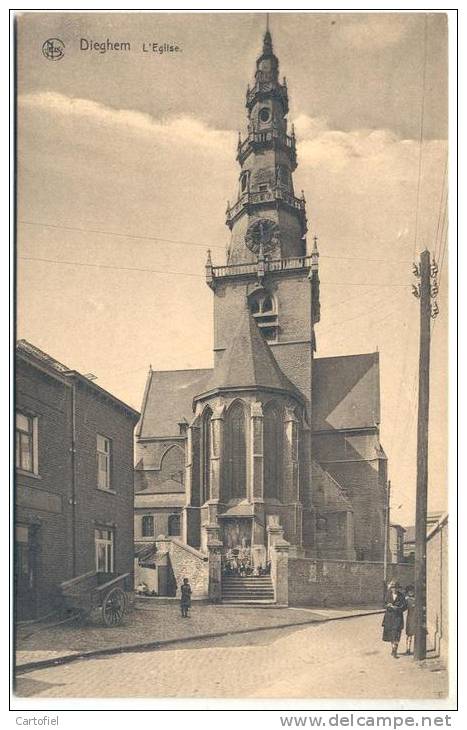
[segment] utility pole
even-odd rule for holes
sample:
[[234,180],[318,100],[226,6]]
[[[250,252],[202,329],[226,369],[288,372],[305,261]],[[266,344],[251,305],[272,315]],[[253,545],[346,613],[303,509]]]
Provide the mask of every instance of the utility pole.
[[415,547],[415,634],[414,659],[421,660],[426,658],[426,542],[428,467],[428,445],[430,366],[430,339],[431,318],[437,316],[438,308],[435,301],[432,308],[431,298],[436,296],[438,289],[435,277],[437,272],[436,264],[431,265],[430,252],[426,250],[421,253],[419,266],[414,264],[414,273],[420,280],[420,284],[413,287],[413,293],[420,301],[420,335],[418,413],[417,438],[417,479],[416,502]]
[[390,541],[390,503],[391,485],[391,481],[388,479],[387,486],[385,518],[384,548],[383,567],[383,606],[386,602],[387,586],[387,572]]

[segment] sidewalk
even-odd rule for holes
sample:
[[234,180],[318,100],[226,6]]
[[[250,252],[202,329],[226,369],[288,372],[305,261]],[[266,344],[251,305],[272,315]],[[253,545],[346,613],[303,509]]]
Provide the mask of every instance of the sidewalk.
[[300,608],[252,607],[228,605],[198,604],[194,602],[189,619],[181,618],[178,604],[152,605],[147,601],[137,601],[135,607],[131,608],[120,626],[113,628],[105,628],[98,618],[87,624],[72,622],[55,625],[48,623],[37,623],[18,627],[16,634],[16,670],[20,672],[35,668],[68,662],[80,658],[155,648],[168,644],[203,638],[207,638],[322,622],[382,612],[381,608],[317,609]]

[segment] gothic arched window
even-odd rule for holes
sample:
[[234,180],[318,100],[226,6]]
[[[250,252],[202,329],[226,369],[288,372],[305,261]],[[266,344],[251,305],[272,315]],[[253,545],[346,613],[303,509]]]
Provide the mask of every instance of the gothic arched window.
[[263,290],[258,291],[249,298],[249,308],[255,319],[257,325],[265,338],[269,342],[273,342],[277,341],[278,323],[277,306],[274,297]]
[[225,435],[226,471],[226,484],[228,491],[227,498],[242,498],[246,497],[246,438],[245,411],[243,405],[237,401],[232,405],[227,413]]
[[283,440],[283,419],[281,411],[274,403],[265,407],[264,412],[264,448],[263,452],[264,466],[264,497],[280,499],[282,490],[282,462]]
[[184,492],[185,457],[184,449],[177,445],[171,445],[162,456],[158,478],[158,483],[161,484],[161,491],[164,491],[162,484],[170,480],[172,482],[170,490]]
[[212,411],[208,406],[204,412],[202,420],[202,448],[201,471],[201,504],[204,504],[210,497],[210,478],[211,456],[211,423]]

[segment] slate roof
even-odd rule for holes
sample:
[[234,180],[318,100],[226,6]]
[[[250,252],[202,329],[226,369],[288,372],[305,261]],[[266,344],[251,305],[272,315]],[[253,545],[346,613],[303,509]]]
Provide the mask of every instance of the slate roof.
[[[179,436],[179,422],[184,419],[190,422],[193,416],[193,398],[217,389],[258,387],[273,388],[289,392],[299,399],[304,397],[281,370],[249,311],[245,309],[239,321],[238,328],[223,356],[215,369],[200,369],[169,371],[149,371],[142,409],[142,415],[135,435],[142,438]],[[380,420],[379,353],[364,354],[323,358],[315,358],[313,367],[312,410],[314,432],[374,427]]]
[[194,396],[205,389],[205,383],[212,373],[212,369],[194,369],[190,370],[160,371],[149,371],[145,394],[142,407],[142,415],[136,433],[137,437],[166,437],[179,435],[179,428],[178,423],[184,418],[190,422],[193,416],[193,410],[192,405]]
[[313,368],[312,411],[314,431],[347,429],[372,427],[380,423],[379,359],[379,353],[364,354],[323,358],[315,358]]
[[[312,469],[313,501],[316,507],[318,507],[320,512],[325,511],[353,511],[353,507],[346,491],[317,461],[312,460],[311,465]],[[323,492],[322,499],[318,499],[319,489],[322,486]]]
[[295,386],[282,372],[248,308],[246,306],[241,314],[236,331],[218,364],[215,368],[204,392],[208,392],[219,389],[227,390],[235,388],[273,388],[292,393],[302,401],[303,397]]
[[137,421],[140,415],[136,410],[103,388],[91,379],[91,374],[84,375],[60,362],[36,346],[24,339],[16,341],[16,355],[25,360],[32,366],[38,367],[46,371],[51,372],[63,382],[69,380],[81,382],[88,388],[97,395],[103,397],[115,407],[115,406],[123,410],[132,418],[133,422]]

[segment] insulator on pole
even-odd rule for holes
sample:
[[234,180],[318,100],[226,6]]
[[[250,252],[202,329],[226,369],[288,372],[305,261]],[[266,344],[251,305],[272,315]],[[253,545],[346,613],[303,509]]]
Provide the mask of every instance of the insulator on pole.
[[432,278],[436,277],[436,276],[438,273],[438,265],[433,259],[433,262],[431,266],[431,269],[430,273]]
[[412,293],[416,298],[420,298],[420,289],[419,285],[412,284]]
[[439,308],[436,301],[431,305],[431,316],[434,320],[436,318],[439,313]]
[[413,263],[412,267],[412,271],[414,275],[418,278],[420,277],[420,271],[418,266],[416,265],[418,264]]
[[439,291],[439,288],[436,279],[431,286],[430,289],[430,294],[432,298],[435,298],[437,295]]

